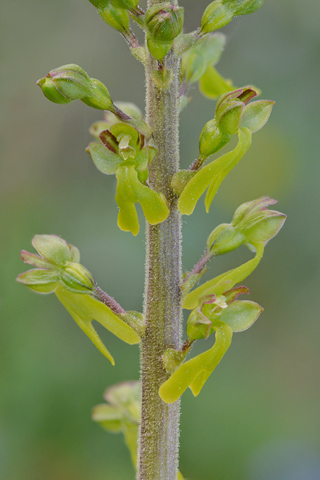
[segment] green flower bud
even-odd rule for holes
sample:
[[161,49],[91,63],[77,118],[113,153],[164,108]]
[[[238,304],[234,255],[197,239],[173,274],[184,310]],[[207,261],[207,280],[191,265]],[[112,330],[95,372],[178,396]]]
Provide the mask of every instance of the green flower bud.
[[204,159],[220,150],[222,148],[231,140],[232,135],[236,134],[240,128],[244,109],[250,99],[257,95],[256,91],[249,87],[244,87],[225,94],[217,101],[215,112],[215,118],[206,123],[201,133],[199,145],[200,154]]
[[130,18],[127,10],[120,8],[116,7],[109,2],[106,2],[106,5],[101,8],[98,8],[98,12],[101,18],[110,26],[121,33],[125,35],[129,33],[130,25]]
[[228,24],[232,20],[234,16],[240,15],[244,15],[252,13],[261,7],[263,3],[263,0],[215,0],[206,8],[201,21],[201,34],[203,35],[221,28]]
[[216,0],[209,5],[205,10],[201,20],[201,34],[203,35],[212,32],[221,28],[228,24],[232,19],[234,15],[233,10],[229,5],[225,5],[226,2],[222,0]]
[[150,8],[147,12],[145,17],[146,27],[149,34],[155,42],[167,44],[171,42],[182,32],[184,17],[184,10],[182,7],[178,7],[166,2],[167,3],[161,3]]
[[91,88],[90,95],[81,98],[81,101],[93,108],[104,110],[109,110],[113,111],[115,108],[107,88],[102,82],[96,79],[92,78],[91,81]]
[[241,123],[241,126],[248,128],[252,133],[254,133],[261,129],[267,122],[270,116],[273,107],[275,103],[274,101],[265,100],[261,100],[250,103],[244,107]]
[[45,96],[50,100],[56,103],[68,103],[74,100],[90,95],[92,90],[91,81],[86,72],[80,67],[74,64],[62,66],[50,71],[47,76],[37,81],[37,83],[41,88]]
[[220,129],[215,118],[206,123],[201,133],[199,141],[199,148],[201,156],[207,157],[217,152],[221,149],[231,140],[232,136],[231,134],[223,133]]
[[80,263],[68,262],[67,263],[63,270],[61,271],[60,278],[63,286],[67,287],[68,289],[76,292],[77,293],[88,293],[94,290],[95,283],[93,278],[90,272],[84,267]]
[[103,144],[95,142],[91,142],[86,150],[92,158],[93,162],[98,170],[102,173],[108,175],[115,174],[120,165],[121,165],[122,159],[120,156],[106,148]]

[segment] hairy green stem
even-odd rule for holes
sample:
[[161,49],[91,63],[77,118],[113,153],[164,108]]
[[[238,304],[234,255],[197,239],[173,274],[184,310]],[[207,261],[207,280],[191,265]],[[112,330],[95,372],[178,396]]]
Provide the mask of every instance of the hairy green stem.
[[[147,242],[145,302],[146,333],[141,342],[141,362],[142,404],[138,468],[138,480],[176,480],[178,468],[178,451],[180,406],[179,401],[172,405],[164,404],[158,394],[159,387],[169,377],[162,364],[162,356],[167,348],[180,348],[182,310],[180,289],[181,279],[181,219],[177,207],[175,197],[170,187],[172,177],[179,167],[178,115],[179,111],[179,60],[170,52],[164,60],[164,66],[173,71],[173,81],[167,90],[160,90],[152,81],[152,71],[157,68],[157,63],[149,53],[146,68],[147,100],[147,120],[153,130],[153,134],[158,153],[151,165],[149,180],[151,187],[165,195],[170,206],[171,213],[166,221],[156,226],[147,225]],[[148,7],[160,2],[151,0]]]

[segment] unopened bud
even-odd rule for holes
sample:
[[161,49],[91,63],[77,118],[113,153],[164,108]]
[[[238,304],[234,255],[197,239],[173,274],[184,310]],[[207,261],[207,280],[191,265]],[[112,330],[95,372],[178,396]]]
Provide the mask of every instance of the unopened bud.
[[109,1],[107,2],[103,2],[107,4],[101,8],[97,8],[100,16],[107,24],[116,30],[123,34],[127,34],[129,32],[130,22],[130,18],[128,13],[126,9],[116,7]]
[[234,16],[241,15],[251,14],[262,6],[264,0],[215,0],[206,8],[201,21],[201,34],[203,35],[221,28],[230,23]]
[[149,34],[153,39],[155,41],[161,43],[168,43],[173,41],[182,31],[184,18],[184,9],[170,4],[171,3],[161,3],[152,7],[147,11],[145,19],[147,29]]
[[50,100],[56,103],[68,103],[74,100],[90,95],[92,90],[91,81],[86,72],[80,67],[74,64],[62,66],[50,71],[47,76],[37,81],[37,83],[41,88],[45,96]]
[[201,34],[203,35],[212,32],[221,28],[228,24],[232,19],[234,15],[232,9],[222,0],[216,0],[209,5],[205,10],[201,20]]

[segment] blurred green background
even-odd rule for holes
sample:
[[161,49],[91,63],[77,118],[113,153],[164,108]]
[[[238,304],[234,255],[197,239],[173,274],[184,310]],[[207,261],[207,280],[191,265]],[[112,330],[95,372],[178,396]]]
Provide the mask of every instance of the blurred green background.
[[[115,181],[98,173],[84,150],[90,140],[88,126],[102,115],[78,101],[63,107],[46,101],[35,82],[52,68],[67,63],[78,63],[93,76],[105,82],[115,100],[133,101],[144,108],[144,78],[142,66],[131,57],[122,38],[104,24],[87,0],[23,1],[5,1],[2,6],[1,147],[1,314],[0,479],[7,480],[112,480],[134,479],[134,474],[121,436],[107,434],[90,420],[91,407],[101,402],[104,389],[119,381],[138,378],[138,348],[128,346],[102,331],[102,335],[117,361],[113,368],[88,340],[53,296],[37,296],[15,282],[15,276],[26,268],[18,256],[21,249],[31,250],[31,239],[35,233],[56,233],[80,248],[83,263],[95,276],[100,286],[117,299],[126,309],[142,309],[144,257],[144,232],[135,238],[116,228]],[[217,69],[237,85],[254,84],[263,90],[262,98],[277,100],[269,125],[255,135],[252,149],[222,185],[210,214],[206,215],[201,200],[193,218],[184,217],[184,269],[191,268],[202,252],[208,234],[218,223],[230,221],[238,204],[268,194],[279,201],[278,208],[289,215],[285,227],[268,246],[262,264],[246,283],[251,291],[251,297],[266,308],[255,326],[243,335],[235,335],[232,348],[196,400],[189,391],[182,398],[181,445],[181,470],[187,478],[197,480],[320,480],[319,350],[320,326],[318,310],[319,270],[319,152],[320,4],[318,0],[266,0],[264,7],[253,15],[239,18],[223,30],[228,36],[226,49]],[[197,155],[198,138],[204,123],[213,117],[214,103],[201,98],[196,86],[192,93],[194,98],[181,117],[181,164],[185,169]],[[180,0],[186,11],[186,32],[195,29],[209,0]],[[211,264],[208,277],[239,264],[249,256],[244,248]]]

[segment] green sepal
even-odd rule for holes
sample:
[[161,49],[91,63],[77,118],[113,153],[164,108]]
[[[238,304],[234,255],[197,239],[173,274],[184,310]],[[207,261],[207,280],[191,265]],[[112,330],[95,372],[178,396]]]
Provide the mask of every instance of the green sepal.
[[70,245],[66,241],[59,237],[55,235],[35,235],[32,241],[33,246],[41,256],[58,266],[63,266],[67,261],[71,261],[71,252]]
[[238,133],[239,139],[238,144],[234,150],[225,154],[198,171],[194,177],[190,180],[181,194],[178,203],[178,208],[181,213],[188,215],[192,214],[197,202],[208,187],[205,203],[207,212],[208,211],[211,203],[221,183],[226,176],[241,159],[251,145],[251,132],[247,129],[241,128]]
[[233,85],[232,80],[223,78],[212,65],[208,65],[204,73],[201,77],[199,81],[199,88],[201,93],[207,98],[215,100],[222,95],[226,93],[235,89],[236,87]]
[[230,327],[233,332],[240,332],[244,331],[248,329],[253,325],[260,315],[264,309],[261,306],[254,302],[246,300],[236,300],[227,307],[228,308],[223,309],[220,316],[220,320]]
[[115,174],[120,165],[121,165],[122,159],[120,156],[112,152],[106,148],[103,144],[95,142],[91,142],[86,149],[86,150],[90,155],[94,164],[98,170],[104,174],[110,175]]
[[49,260],[45,259],[45,258],[33,253],[30,253],[22,249],[21,253],[21,257],[24,262],[38,268],[42,268],[49,269],[54,267],[54,264]]
[[213,326],[216,332],[215,342],[212,348],[189,360],[180,366],[170,377],[167,381],[162,384],[159,390],[159,395],[164,402],[170,404],[176,402],[188,387],[190,387],[194,396],[197,396],[208,378],[214,370],[230,346],[232,338],[232,329],[222,322],[216,321]]
[[259,243],[255,245],[256,251],[255,257],[242,265],[218,276],[201,285],[187,295],[183,302],[183,308],[191,310],[198,307],[202,302],[204,297],[214,294],[217,295],[221,295],[232,288],[236,284],[241,282],[253,272],[258,265],[263,255],[264,249],[264,243]]
[[110,361],[114,366],[114,360],[110,353],[106,348],[92,325],[92,320],[95,320],[116,336],[130,345],[139,343],[140,339],[136,332],[119,317],[114,314],[105,304],[90,296],[85,294],[81,295],[71,292],[60,286],[54,291],[60,301],[76,322],[87,335],[94,344]]
[[248,224],[244,230],[244,234],[248,243],[253,244],[258,242],[262,242],[266,243],[277,234],[282,227],[286,219],[286,215],[279,212],[266,210],[269,213],[263,212],[255,219],[251,226],[248,221]]
[[[51,285],[57,283],[59,280],[59,271],[54,269],[47,269],[35,268],[37,269],[32,269],[22,273],[18,275],[17,280],[18,282],[23,284],[33,289],[33,287],[41,286],[41,287],[47,284]],[[48,290],[44,293],[50,293]]]
[[259,100],[248,104],[245,106],[242,117],[241,126],[249,129],[253,133],[259,131],[267,122],[271,114],[272,109],[275,103],[274,101],[264,100]]

